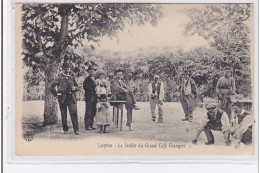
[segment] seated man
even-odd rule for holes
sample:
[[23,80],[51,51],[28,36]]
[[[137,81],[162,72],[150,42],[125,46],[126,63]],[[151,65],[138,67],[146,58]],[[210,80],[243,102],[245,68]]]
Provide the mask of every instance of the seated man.
[[206,107],[207,111],[207,116],[203,117],[203,118],[199,124],[197,130],[195,137],[192,141],[193,144],[197,144],[197,140],[202,131],[204,131],[206,135],[208,142],[204,143],[207,145],[215,144],[214,143],[214,137],[211,131],[211,129],[214,130],[221,131],[223,132],[226,146],[229,146],[230,144],[229,136],[230,134],[230,126],[229,119],[227,113],[217,108],[218,107],[214,104],[211,104]]
[[252,115],[244,110],[243,108],[243,104],[240,102],[235,102],[233,103],[232,104],[232,108],[234,112],[234,123],[232,127],[231,128],[231,133],[233,137],[237,140],[236,143],[236,147],[238,147],[240,146],[240,142],[245,143],[243,144],[247,145],[252,143],[252,125],[254,124],[254,120]]
[[123,80],[123,71],[121,70],[116,70],[115,73],[115,79],[112,80],[110,85],[111,89],[112,98],[118,100],[122,100],[126,101],[127,118],[127,122],[126,126],[128,126],[130,131],[132,131],[131,125],[132,121],[132,109],[138,110],[141,108],[139,108],[135,105],[136,103],[134,99],[133,94],[130,87],[126,85],[124,81]]

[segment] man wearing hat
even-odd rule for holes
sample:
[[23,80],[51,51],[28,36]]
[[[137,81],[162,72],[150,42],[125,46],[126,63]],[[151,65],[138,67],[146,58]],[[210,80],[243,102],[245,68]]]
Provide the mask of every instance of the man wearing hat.
[[231,77],[231,72],[229,67],[225,67],[225,69],[224,76],[220,77],[217,83],[216,90],[218,97],[218,105],[219,109],[223,110],[228,114],[230,121],[231,119],[231,102],[232,104],[230,97],[235,94],[235,89],[236,91],[235,85],[235,81],[233,77]]
[[162,123],[163,121],[163,108],[164,90],[164,86],[163,82],[159,81],[159,77],[158,75],[154,75],[154,80],[153,82],[149,84],[149,88],[150,104],[152,117],[152,121],[155,121],[156,117],[155,114],[155,110],[157,104],[158,107],[158,115],[159,113],[158,119],[158,123]]
[[243,105],[242,103],[237,101],[237,102],[232,103],[232,108],[234,112],[234,120],[233,125],[231,128],[231,132],[232,136],[236,139],[236,147],[238,147],[240,146],[240,142],[245,143],[243,144],[247,145],[252,143],[252,127],[254,123],[254,119],[252,115],[248,112],[243,109]]
[[93,128],[94,118],[96,114],[97,97],[96,90],[96,86],[95,79],[94,77],[96,72],[96,68],[94,66],[90,65],[89,66],[87,70],[87,71],[89,75],[90,76],[86,77],[83,83],[83,88],[85,91],[85,126],[85,130],[90,131],[95,130],[94,126]]
[[[63,130],[64,130],[64,134],[68,133],[69,128],[67,124],[67,108],[68,106],[71,118],[71,119],[75,134],[79,136],[79,131],[77,113],[77,104],[76,93],[79,89],[78,85],[75,79],[70,73],[70,66],[69,64],[65,62],[62,66],[63,70],[55,80],[50,83],[50,89],[53,95],[58,98],[61,114]],[[55,86],[57,86],[57,90],[56,92]]]
[[195,107],[194,102],[195,102],[195,98],[197,94],[196,84],[194,80],[190,77],[190,74],[188,70],[185,70],[182,75],[182,77],[179,89],[180,95],[180,100],[184,111],[185,117],[185,118],[181,120],[186,121],[192,122],[193,116],[192,114]]
[[131,124],[132,124],[132,110],[139,110],[140,108],[135,105],[136,103],[134,99],[132,91],[130,87],[126,85],[124,81],[123,80],[123,70],[119,69],[118,68],[115,72],[115,79],[112,80],[110,85],[111,89],[112,98],[116,99],[117,100],[125,100],[126,102],[127,117],[127,121],[126,126],[128,126],[129,130],[132,131],[133,131]]
[[204,131],[206,135],[208,142],[204,143],[207,145],[211,145],[215,143],[214,137],[211,131],[212,130],[221,131],[223,132],[226,146],[229,146],[230,144],[229,135],[230,137],[230,126],[229,119],[227,113],[217,108],[218,107],[214,104],[208,104],[206,107],[207,111],[207,115],[203,117],[200,121],[196,130],[195,138],[192,141],[193,144],[197,144],[198,137],[199,137],[202,131]]

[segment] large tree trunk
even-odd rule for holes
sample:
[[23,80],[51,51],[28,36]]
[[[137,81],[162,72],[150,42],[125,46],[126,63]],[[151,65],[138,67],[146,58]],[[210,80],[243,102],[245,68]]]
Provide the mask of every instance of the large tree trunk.
[[71,8],[69,4],[63,4],[65,5],[61,5],[59,11],[60,11],[61,19],[61,27],[59,35],[59,41],[57,41],[55,48],[57,49],[53,52],[54,54],[51,63],[46,66],[45,71],[45,77],[46,75],[45,82],[45,93],[44,114],[44,125],[50,125],[55,124],[57,123],[58,115],[58,105],[56,97],[55,99],[54,97],[50,91],[49,84],[57,77],[58,73],[58,62],[61,62],[62,58],[64,61],[64,54],[66,50],[67,46],[66,41],[66,37],[68,33],[68,18],[69,12]]
[[46,66],[45,75],[46,76],[45,81],[45,94],[44,113],[44,126],[55,124],[57,123],[58,115],[58,104],[57,100],[52,94],[50,91],[50,89],[49,84],[54,80],[58,73],[58,64],[54,63],[53,63]]

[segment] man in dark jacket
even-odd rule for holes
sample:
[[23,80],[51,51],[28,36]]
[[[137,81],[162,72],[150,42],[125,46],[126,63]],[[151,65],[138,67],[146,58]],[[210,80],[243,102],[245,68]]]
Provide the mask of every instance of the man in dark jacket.
[[[70,66],[68,63],[64,63],[62,67],[63,67],[63,72],[59,75],[57,79],[56,79],[50,83],[50,89],[53,95],[58,98],[61,114],[63,130],[64,130],[64,134],[68,133],[69,128],[67,124],[67,108],[68,106],[71,118],[71,119],[75,134],[79,136],[79,131],[77,113],[77,105],[76,92],[79,90],[78,85],[75,79],[70,73]],[[57,85],[57,91],[55,88]]]
[[126,105],[127,115],[127,121],[126,126],[128,126],[129,130],[132,131],[133,131],[132,126],[131,128],[132,118],[132,110],[139,110],[140,108],[135,105],[136,103],[134,99],[132,91],[130,87],[123,80],[123,71],[119,69],[115,71],[115,75],[116,75],[115,79],[111,81],[110,87],[111,87],[112,98],[116,99],[117,100],[122,100],[126,101]]
[[95,79],[94,77],[96,72],[96,68],[95,67],[90,65],[87,70],[89,74],[90,75],[86,78],[85,79],[83,83],[83,88],[85,91],[85,106],[86,104],[85,111],[85,129],[88,131],[95,130],[95,128],[93,126],[94,116],[95,118],[96,112],[97,99],[96,88]]

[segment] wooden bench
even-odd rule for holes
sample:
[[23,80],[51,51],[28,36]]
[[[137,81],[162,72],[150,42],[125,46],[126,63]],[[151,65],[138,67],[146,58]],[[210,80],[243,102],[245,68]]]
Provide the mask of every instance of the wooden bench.
[[[115,122],[116,127],[118,128],[119,118],[120,118],[120,131],[122,131],[123,117],[123,113],[124,103],[125,105],[126,101],[113,100],[109,100],[110,105],[113,106],[113,117],[112,121]],[[119,110],[121,110],[121,118],[119,116]]]

